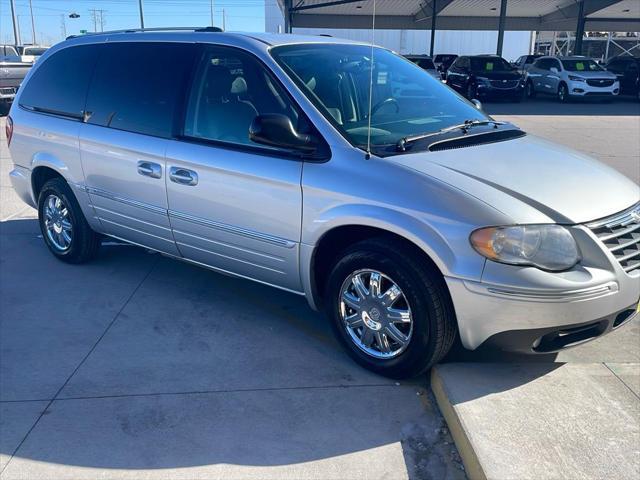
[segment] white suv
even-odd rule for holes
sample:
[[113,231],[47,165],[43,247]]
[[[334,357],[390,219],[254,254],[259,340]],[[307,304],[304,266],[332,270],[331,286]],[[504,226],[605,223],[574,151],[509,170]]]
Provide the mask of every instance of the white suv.
[[604,69],[592,59],[579,56],[569,57],[539,57],[527,71],[526,93],[529,98],[533,97],[538,93],[554,94],[560,102],[566,102],[572,98],[583,97],[598,97],[611,98],[619,94],[620,86],[616,75]]

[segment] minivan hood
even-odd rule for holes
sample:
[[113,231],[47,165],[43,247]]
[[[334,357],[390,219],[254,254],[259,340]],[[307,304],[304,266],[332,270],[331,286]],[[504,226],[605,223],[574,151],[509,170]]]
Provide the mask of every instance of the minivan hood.
[[463,148],[433,152],[426,151],[391,157],[396,161],[407,167],[437,178],[479,199],[512,218],[515,223],[538,223],[553,222],[566,224],[583,223],[606,217],[621,211],[640,201],[640,187],[623,175],[601,163],[580,153],[533,136],[528,135],[517,139]]

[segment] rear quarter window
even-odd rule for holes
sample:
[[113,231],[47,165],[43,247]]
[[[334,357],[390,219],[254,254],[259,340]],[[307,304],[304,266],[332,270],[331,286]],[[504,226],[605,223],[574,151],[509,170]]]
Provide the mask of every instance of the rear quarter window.
[[38,66],[29,80],[23,87],[19,102],[21,106],[46,112],[81,118],[83,111],[90,78],[100,49],[100,45],[81,45],[65,48],[55,53]]

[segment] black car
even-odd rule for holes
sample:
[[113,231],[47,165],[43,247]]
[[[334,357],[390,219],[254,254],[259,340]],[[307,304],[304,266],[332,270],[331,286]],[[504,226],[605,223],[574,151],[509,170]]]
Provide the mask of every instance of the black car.
[[446,73],[448,69],[454,61],[458,58],[458,54],[437,54],[433,59],[434,64],[437,70],[440,74],[442,79],[445,80],[446,78]]
[[524,86],[524,76],[499,55],[477,55],[475,56],[461,56],[449,67],[446,80],[447,84],[470,99],[482,97],[493,97],[508,98],[515,101],[519,101],[523,98]]
[[640,58],[628,55],[611,58],[606,65],[606,69],[612,72],[618,77],[622,94],[628,94],[635,95],[640,101]]

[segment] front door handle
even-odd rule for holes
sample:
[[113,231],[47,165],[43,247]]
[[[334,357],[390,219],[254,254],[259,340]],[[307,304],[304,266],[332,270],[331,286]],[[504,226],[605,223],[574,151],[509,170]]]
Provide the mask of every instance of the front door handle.
[[137,161],[137,170],[140,175],[146,176],[157,179],[161,178],[162,174],[162,169],[160,165],[156,163],[147,161]]
[[198,181],[198,176],[196,172],[188,169],[177,167],[170,167],[170,179],[172,182],[184,185],[193,186],[197,185]]

